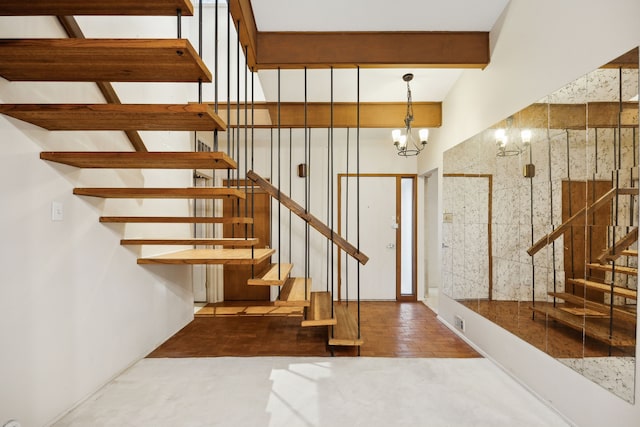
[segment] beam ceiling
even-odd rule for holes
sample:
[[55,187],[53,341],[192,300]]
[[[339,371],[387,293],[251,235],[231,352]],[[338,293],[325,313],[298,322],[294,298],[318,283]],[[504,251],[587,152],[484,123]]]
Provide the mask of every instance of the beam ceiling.
[[261,32],[257,28],[251,5],[250,0],[230,0],[229,7],[250,67],[254,70],[279,68],[318,68],[331,66],[338,67],[389,68],[416,67],[433,68],[485,68],[489,62],[489,33],[472,31],[432,32],[417,31],[405,32]]

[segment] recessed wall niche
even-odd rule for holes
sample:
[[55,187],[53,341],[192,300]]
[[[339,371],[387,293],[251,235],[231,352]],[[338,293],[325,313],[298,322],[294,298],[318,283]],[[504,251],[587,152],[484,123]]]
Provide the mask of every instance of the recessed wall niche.
[[637,304],[638,176],[638,52],[637,48],[582,77],[444,153],[443,184],[443,275],[442,292],[504,328],[629,402],[634,401]]

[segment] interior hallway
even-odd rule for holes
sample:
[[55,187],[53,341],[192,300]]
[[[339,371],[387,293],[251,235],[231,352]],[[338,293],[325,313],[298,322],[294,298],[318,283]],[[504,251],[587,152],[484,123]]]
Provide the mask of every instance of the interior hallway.
[[[481,356],[440,322],[434,313],[422,303],[363,302],[361,307],[363,336],[362,357],[324,357],[332,354],[326,345],[327,331],[325,327],[301,329],[299,316],[202,316],[197,318],[149,355],[110,383],[58,422],[55,426],[354,426],[400,426],[404,425],[455,426],[566,426],[561,418],[489,361]],[[336,356],[355,355],[354,348],[335,348]],[[261,357],[214,357],[210,356],[265,356]]]

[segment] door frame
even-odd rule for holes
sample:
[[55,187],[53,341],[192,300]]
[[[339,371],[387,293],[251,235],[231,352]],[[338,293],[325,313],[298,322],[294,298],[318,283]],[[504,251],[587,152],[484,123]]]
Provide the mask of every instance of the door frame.
[[[396,178],[396,222],[398,225],[396,232],[396,258],[395,273],[396,281],[395,285],[396,291],[396,301],[417,301],[417,239],[418,235],[417,231],[418,225],[417,210],[418,206],[417,199],[417,174],[362,173],[358,175],[353,173],[338,173],[337,178],[338,183],[337,200],[338,204],[337,215],[338,228],[337,233],[342,237],[342,178],[370,177],[387,178]],[[412,294],[401,295],[401,258],[402,254],[401,247],[402,226],[401,221],[401,184],[403,178],[409,178],[413,180],[413,204],[412,215],[413,225],[412,252],[411,256],[412,260]],[[337,266],[337,298],[341,301],[342,281],[342,257],[340,248],[337,248],[338,259]]]

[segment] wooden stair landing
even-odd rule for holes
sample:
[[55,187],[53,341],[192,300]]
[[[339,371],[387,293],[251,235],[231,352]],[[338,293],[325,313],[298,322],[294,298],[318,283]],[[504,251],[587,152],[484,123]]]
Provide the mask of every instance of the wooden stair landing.
[[252,238],[247,239],[243,238],[181,238],[183,239],[173,238],[162,239],[156,238],[129,238],[120,240],[121,245],[210,245],[228,247],[249,247],[257,245],[260,239]]
[[48,130],[64,130],[135,131],[139,130],[176,131],[204,131],[225,130],[226,126],[223,120],[215,114],[214,110],[207,104],[190,104],[0,104],[0,113],[32,124]]
[[[607,284],[585,280],[586,279],[568,279],[567,282],[569,284],[573,284],[583,286],[589,289],[601,291],[607,293],[611,293],[611,286]],[[631,299],[637,299],[637,291],[632,289],[615,286],[613,288],[613,294],[619,296]]]
[[186,188],[75,188],[72,194],[94,197],[106,198],[161,199],[215,199],[229,197],[235,197],[241,199],[245,199],[245,195],[244,191],[232,188],[220,187],[188,187]]
[[0,76],[10,81],[138,82],[212,82],[212,75],[196,51],[187,39],[102,39],[68,38],[60,39],[45,38],[41,39],[0,39]]
[[225,153],[219,152],[40,152],[41,159],[81,168],[103,168],[126,169],[236,169],[238,164]]
[[298,307],[307,307],[310,305],[311,285],[311,279],[306,279],[306,288],[305,285],[305,278],[288,278],[286,281],[281,290],[279,299],[275,301],[275,306]]
[[131,216],[103,216],[99,218],[101,223],[177,223],[200,224],[253,224],[253,219],[248,217],[195,217],[191,216],[187,217],[163,217]]
[[320,292],[311,292],[310,305],[306,310],[306,318],[301,323],[301,327],[307,327],[335,325],[336,324],[336,320],[335,316],[332,316],[332,302],[331,293],[326,291]]
[[[624,274],[628,275],[637,276],[638,272],[637,268],[622,266],[616,265],[615,268],[615,272],[620,274]],[[610,272],[614,271],[614,268],[609,264],[590,263],[586,265],[589,268],[600,271]]]
[[581,332],[590,337],[610,345],[624,347],[635,346],[635,328],[629,329],[615,329],[611,338],[609,335],[609,319],[589,319],[585,324],[583,316],[576,316],[566,312],[559,308],[555,308],[550,305],[538,305],[529,308],[533,311],[546,316],[564,325]]
[[92,1],[82,0],[1,0],[0,5],[0,16],[12,16],[53,15],[60,16],[83,15],[130,15],[153,16],[175,16],[177,9],[180,9],[183,16],[193,16],[193,6],[190,0],[138,0],[134,1],[128,0]]
[[336,319],[336,324],[333,326],[329,326],[329,332],[328,330],[329,339],[328,344],[338,346],[361,346],[364,342],[362,338],[358,333],[358,327],[357,320],[348,312],[348,307],[344,304],[334,303],[334,311]]
[[137,259],[137,264],[218,264],[243,265],[258,264],[269,258],[275,251],[274,249],[253,249],[254,255],[252,259],[252,249],[191,249],[182,251]]
[[292,264],[284,263],[279,264],[270,264],[264,269],[252,278],[248,279],[247,284],[253,286],[283,286],[288,278],[293,266]]

